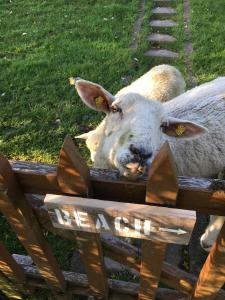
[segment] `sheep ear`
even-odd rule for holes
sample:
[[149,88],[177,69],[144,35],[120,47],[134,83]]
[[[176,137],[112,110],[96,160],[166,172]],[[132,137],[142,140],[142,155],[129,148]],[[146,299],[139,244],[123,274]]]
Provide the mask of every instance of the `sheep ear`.
[[80,139],[86,140],[93,134],[95,130],[92,130],[88,132],[77,136],[75,136],[75,138]]
[[167,121],[162,123],[161,128],[162,128],[162,132],[171,137],[187,139],[193,139],[198,137],[209,131],[206,128],[196,123],[180,119],[174,118],[169,117]]
[[84,103],[89,107],[97,111],[102,111],[107,113],[110,111],[110,107],[115,98],[114,97],[114,96],[107,91],[101,86],[99,85],[79,78],[79,79],[75,80],[75,87],[79,95]]

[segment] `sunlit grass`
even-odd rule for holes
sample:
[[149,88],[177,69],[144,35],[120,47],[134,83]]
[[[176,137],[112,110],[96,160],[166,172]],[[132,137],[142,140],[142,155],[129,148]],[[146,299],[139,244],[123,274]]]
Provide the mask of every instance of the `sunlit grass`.
[[194,51],[192,58],[193,68],[195,76],[197,77],[198,83],[202,83],[213,79],[219,76],[225,76],[225,18],[224,16],[225,4],[223,0],[218,0],[213,2],[209,0],[191,0],[191,23],[192,39]]
[[[130,81],[138,77],[146,71],[149,67],[148,59],[143,56],[148,44],[145,38],[148,32],[148,23],[150,12],[151,0],[147,5],[143,28],[141,32],[137,51],[130,50],[132,32],[139,8],[139,0],[123,0],[117,1],[99,0],[85,1],[67,0],[34,1],[26,0],[10,1],[0,0],[0,136],[0,152],[9,158],[27,160],[43,161],[53,163],[57,162],[60,148],[66,135],[70,134],[74,136],[95,127],[104,115],[90,110],[82,103],[67,79],[71,76],[78,76],[99,83],[113,93],[123,86],[122,77],[127,77]],[[66,270],[70,269],[70,260],[74,247],[74,243],[44,232],[62,269]],[[8,225],[4,217],[0,216],[1,239],[11,253],[27,254]],[[29,300],[42,300],[53,299],[51,293],[39,289]],[[82,142],[78,145],[83,155],[88,159],[88,154]]]

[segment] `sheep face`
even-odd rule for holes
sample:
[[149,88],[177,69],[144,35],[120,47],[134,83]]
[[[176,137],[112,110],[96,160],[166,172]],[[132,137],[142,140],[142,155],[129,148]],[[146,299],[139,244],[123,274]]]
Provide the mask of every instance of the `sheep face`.
[[113,102],[107,115],[104,121],[103,128],[97,129],[88,137],[87,144],[91,152],[92,158],[96,167],[102,167],[103,160],[107,168],[115,168],[119,170],[122,175],[129,177],[136,177],[142,174],[146,171],[146,168],[151,162],[153,155],[156,151],[161,143],[161,132],[160,127],[163,116],[163,107],[159,102],[153,101],[148,101],[144,98],[135,94],[129,94],[119,97]]
[[83,101],[90,107],[96,110],[106,112],[107,116],[96,129],[84,135],[78,136],[78,138],[85,138],[87,145],[91,152],[91,157],[94,162],[94,166],[100,168],[115,168],[119,170],[122,175],[134,179],[146,173],[147,169],[162,143],[166,140],[166,136],[177,138],[191,138],[204,132],[205,129],[201,126],[187,121],[170,118],[165,115],[163,104],[157,101],[149,100],[138,94],[130,93],[115,97],[106,91],[100,86],[80,79],[76,81],[76,88]]

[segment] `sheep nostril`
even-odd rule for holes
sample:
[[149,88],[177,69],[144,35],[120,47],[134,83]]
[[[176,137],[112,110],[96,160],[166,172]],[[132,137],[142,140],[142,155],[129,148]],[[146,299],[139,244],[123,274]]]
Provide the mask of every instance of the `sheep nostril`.
[[129,149],[132,154],[139,155],[140,154],[140,150],[132,144],[129,146]]
[[152,157],[152,152],[148,152],[143,148],[139,148],[135,147],[132,143],[129,148],[130,152],[135,155],[138,156],[140,156],[138,157],[142,160],[146,160]]

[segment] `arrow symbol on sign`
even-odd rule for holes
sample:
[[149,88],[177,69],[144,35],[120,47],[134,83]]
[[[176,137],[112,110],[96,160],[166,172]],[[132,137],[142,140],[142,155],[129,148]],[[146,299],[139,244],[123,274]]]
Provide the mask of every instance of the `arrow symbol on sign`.
[[176,229],[164,228],[159,228],[159,231],[166,232],[175,233],[179,235],[180,235],[184,234],[189,233],[185,231],[179,228],[180,229]]

